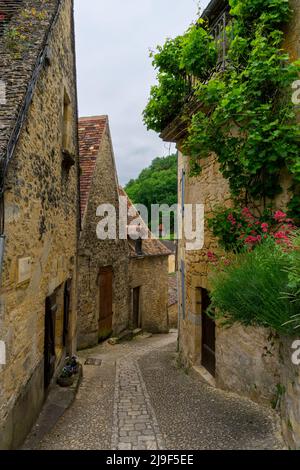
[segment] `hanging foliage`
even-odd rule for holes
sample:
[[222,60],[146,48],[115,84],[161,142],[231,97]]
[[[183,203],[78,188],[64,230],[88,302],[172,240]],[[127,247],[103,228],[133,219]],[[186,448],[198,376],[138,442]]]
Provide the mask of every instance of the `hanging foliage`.
[[[283,169],[287,169],[293,180],[292,190],[294,195],[289,208],[289,215],[300,221],[300,165],[299,150],[300,132],[292,99],[292,83],[299,78],[300,62],[291,62],[288,54],[282,49],[283,37],[282,27],[289,21],[291,13],[288,0],[229,0],[232,20],[225,33],[229,39],[225,70],[208,74],[213,70],[216,63],[216,43],[203,23],[193,26],[185,35],[172,42],[174,48],[171,56],[169,47],[159,49],[154,61],[160,71],[159,58],[160,54],[165,53],[177,62],[177,71],[173,70],[172,78],[182,84],[177,97],[173,96],[179,107],[175,109],[164,93],[163,109],[165,118],[167,109],[171,112],[166,120],[156,115],[155,130],[161,131],[166,124],[182,111],[186,91],[183,86],[184,74],[191,75],[199,79],[195,92],[196,99],[200,101],[203,109],[195,114],[192,118],[184,145],[184,152],[191,156],[191,166],[192,176],[201,172],[200,157],[204,158],[212,153],[216,154],[220,164],[220,170],[229,183],[232,195],[237,200],[246,202],[273,199],[282,191],[280,184],[280,175]],[[153,111],[159,107],[157,100],[159,90],[163,93],[163,80],[158,84],[144,113],[144,119],[149,128],[153,128]]]

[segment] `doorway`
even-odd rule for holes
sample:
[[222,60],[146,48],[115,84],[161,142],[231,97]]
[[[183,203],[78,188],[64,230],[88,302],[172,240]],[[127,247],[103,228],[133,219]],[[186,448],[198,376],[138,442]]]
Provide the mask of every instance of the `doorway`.
[[132,301],[133,321],[133,327],[134,329],[141,328],[140,308],[140,287],[137,287],[132,289]]
[[50,296],[46,298],[45,313],[45,327],[44,350],[44,387],[46,391],[50,384],[55,371],[56,356],[55,349],[55,328],[57,307],[56,296],[55,293]]
[[63,346],[66,347],[67,345],[68,335],[69,331],[70,315],[71,298],[71,294],[72,280],[70,279],[66,281],[64,289],[64,309],[63,330]]
[[99,342],[107,338],[111,335],[112,331],[113,309],[113,271],[112,267],[106,267],[100,269],[99,280],[99,293],[100,297],[99,302],[99,315],[98,334]]
[[207,314],[207,310],[211,303],[208,291],[202,288],[201,291],[201,303],[202,325],[202,364],[214,378],[215,377],[216,365],[215,351],[216,335],[216,331],[215,322]]

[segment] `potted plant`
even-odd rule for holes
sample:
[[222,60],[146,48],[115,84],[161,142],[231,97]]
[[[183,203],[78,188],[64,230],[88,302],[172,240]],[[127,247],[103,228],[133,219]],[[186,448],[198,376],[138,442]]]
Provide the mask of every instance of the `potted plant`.
[[61,374],[60,375],[57,380],[57,382],[60,386],[65,387],[71,386],[73,384],[74,380],[72,367],[68,366],[65,366],[62,370]]
[[72,368],[73,374],[78,374],[79,370],[79,362],[77,357],[76,356],[72,356],[72,358],[70,360],[70,367]]
[[72,356],[72,357],[67,356],[65,360],[65,366],[70,368],[72,372],[72,374],[77,374],[79,371],[79,364],[78,360],[76,356]]

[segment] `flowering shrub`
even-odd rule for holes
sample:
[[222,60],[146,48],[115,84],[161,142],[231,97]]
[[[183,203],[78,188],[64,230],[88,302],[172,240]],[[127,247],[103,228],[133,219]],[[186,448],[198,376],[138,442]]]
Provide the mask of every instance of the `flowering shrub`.
[[209,225],[213,233],[218,240],[221,247],[228,251],[240,252],[246,249],[251,249],[259,244],[263,241],[269,238],[273,239],[277,244],[291,246],[291,236],[296,228],[292,219],[288,218],[287,214],[281,211],[265,210],[261,216],[255,216],[248,207],[241,209],[228,209],[220,208],[215,211],[214,218],[209,220]]
[[[210,287],[212,304],[211,313],[224,324],[230,325],[236,322],[246,325],[270,327],[279,333],[294,335],[300,326],[300,240],[298,244],[298,250],[289,249],[285,250],[277,243],[275,238],[269,237],[264,243],[260,243],[254,249],[231,255],[230,261],[227,265],[219,257],[212,257],[217,266],[210,275]],[[220,261],[222,265],[220,270]]]

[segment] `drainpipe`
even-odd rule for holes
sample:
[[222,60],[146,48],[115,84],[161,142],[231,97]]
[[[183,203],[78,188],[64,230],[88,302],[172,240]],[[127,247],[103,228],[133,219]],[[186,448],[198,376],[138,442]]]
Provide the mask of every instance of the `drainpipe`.
[[5,237],[4,235],[0,235],[0,283],[1,285],[2,271],[3,259],[4,255]]
[[180,300],[179,296],[180,290],[179,276],[179,272],[178,270],[176,271],[177,277],[177,291],[178,309],[178,330],[177,347],[177,352],[181,351],[180,350],[180,329],[181,317]]

